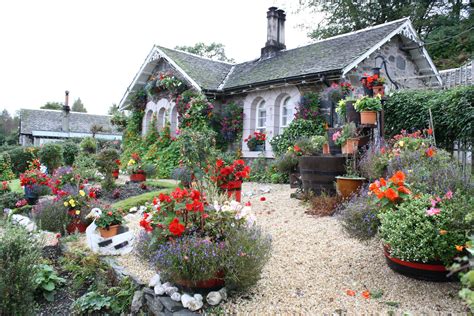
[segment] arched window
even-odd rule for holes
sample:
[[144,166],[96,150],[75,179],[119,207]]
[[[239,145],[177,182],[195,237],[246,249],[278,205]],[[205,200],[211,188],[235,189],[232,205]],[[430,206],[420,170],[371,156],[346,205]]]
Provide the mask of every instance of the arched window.
[[290,101],[290,97],[286,97],[288,98],[285,98],[282,104],[281,111],[281,126],[282,128],[286,127],[290,124],[294,117],[293,109],[290,105],[289,103]]
[[257,106],[256,111],[257,116],[256,119],[256,129],[265,129],[266,127],[266,111],[265,100],[261,100]]
[[150,110],[146,113],[143,129],[143,130],[145,133],[147,132],[150,126],[151,121],[152,121],[153,112],[154,111]]
[[171,111],[170,118],[171,127],[170,125],[171,130],[171,134],[174,136],[176,136],[176,131],[178,127],[178,119],[177,106],[174,106]]
[[157,123],[157,127],[158,131],[161,131],[165,125],[166,118],[165,115],[165,108],[161,108],[158,113]]

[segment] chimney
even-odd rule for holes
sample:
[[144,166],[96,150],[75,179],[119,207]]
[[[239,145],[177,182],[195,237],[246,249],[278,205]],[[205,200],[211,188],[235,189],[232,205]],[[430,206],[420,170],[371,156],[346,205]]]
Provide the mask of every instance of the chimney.
[[281,50],[286,48],[285,44],[284,31],[284,24],[286,19],[286,15],[284,11],[275,7],[270,7],[267,12],[267,40],[264,47],[261,50],[261,59],[269,58],[275,56],[277,52]]
[[68,104],[69,102],[69,91],[65,91],[65,103],[62,110],[62,131],[65,132],[69,132],[70,128],[69,123],[70,117],[69,112],[70,114],[70,108]]

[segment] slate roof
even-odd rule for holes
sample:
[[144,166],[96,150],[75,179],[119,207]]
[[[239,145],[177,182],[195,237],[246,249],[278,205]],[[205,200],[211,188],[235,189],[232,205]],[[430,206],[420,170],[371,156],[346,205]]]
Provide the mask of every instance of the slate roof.
[[216,90],[223,81],[232,67],[232,64],[221,62],[199,57],[199,56],[180,51],[157,46],[160,49],[188,74],[203,90]]
[[[58,110],[32,109],[20,109],[20,134],[31,134],[35,131],[62,132],[62,111]],[[90,133],[90,128],[95,124],[103,126],[105,131],[96,134],[121,135],[110,122],[111,115],[98,115],[76,112],[70,112],[69,117],[69,126],[70,132],[79,133]]]

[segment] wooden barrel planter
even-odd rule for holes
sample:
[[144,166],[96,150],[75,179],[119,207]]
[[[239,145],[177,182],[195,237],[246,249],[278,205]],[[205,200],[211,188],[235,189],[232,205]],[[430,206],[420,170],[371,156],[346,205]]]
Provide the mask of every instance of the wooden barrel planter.
[[336,180],[336,176],[339,176],[345,173],[345,164],[346,158],[343,156],[303,156],[299,158],[299,163],[300,173],[304,192],[312,191],[317,194],[319,194],[324,191],[331,194],[335,194],[335,188],[334,183]]
[[412,278],[426,281],[439,282],[448,282],[455,281],[454,276],[448,277],[447,276],[449,272],[441,262],[430,262],[426,263],[418,262],[405,261],[391,256],[389,252],[389,246],[384,245],[383,249],[387,264],[394,271],[401,274]]

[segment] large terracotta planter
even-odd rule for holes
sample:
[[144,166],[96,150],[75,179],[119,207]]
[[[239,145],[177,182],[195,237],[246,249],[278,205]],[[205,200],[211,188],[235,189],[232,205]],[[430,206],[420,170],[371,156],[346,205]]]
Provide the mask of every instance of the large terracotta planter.
[[358,150],[358,145],[359,139],[357,138],[348,138],[346,142],[341,148],[342,154],[352,154]]
[[299,157],[298,162],[301,178],[303,189],[306,192],[312,191],[317,194],[324,192],[331,194],[335,193],[334,183],[337,176],[344,175],[346,158],[343,156],[329,156],[303,156]]
[[120,225],[112,225],[105,228],[103,228],[99,227],[98,229],[101,236],[101,237],[105,238],[109,238],[114,236],[118,234],[120,227]]
[[177,280],[175,283],[182,286],[186,288],[197,289],[206,289],[206,290],[222,288],[225,284],[224,277],[224,273],[221,271],[217,273],[215,278],[211,279],[198,281],[184,280]]
[[364,111],[360,112],[360,121],[362,125],[375,125],[377,121],[377,112],[375,111]]
[[146,175],[144,171],[142,170],[140,170],[135,173],[132,173],[130,176],[130,181],[133,182],[142,182],[146,181]]
[[405,276],[417,279],[428,281],[437,282],[441,282],[456,281],[454,276],[448,277],[447,276],[449,272],[446,268],[442,263],[437,261],[424,263],[421,262],[405,261],[392,256],[391,256],[389,251],[390,247],[384,244],[383,249],[387,264],[392,270]]
[[365,178],[359,178],[361,177],[354,178],[341,176],[337,176],[339,177],[336,177],[337,191],[340,196],[345,199],[349,198],[354,194],[358,192],[362,186],[365,180]]
[[378,86],[373,86],[372,91],[373,89],[373,95],[376,96],[379,94],[383,97],[384,95],[384,86],[382,85]]

